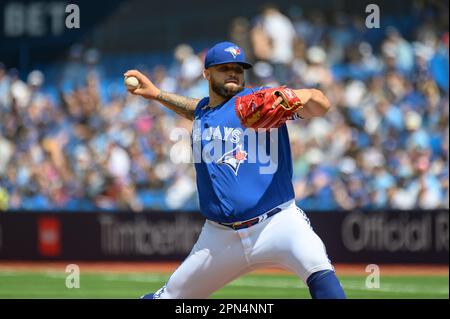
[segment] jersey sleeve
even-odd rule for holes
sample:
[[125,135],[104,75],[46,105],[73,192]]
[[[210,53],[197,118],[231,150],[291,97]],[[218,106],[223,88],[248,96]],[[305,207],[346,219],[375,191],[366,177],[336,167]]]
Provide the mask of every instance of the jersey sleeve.
[[260,86],[262,87],[258,87],[252,88],[253,91],[257,91],[265,89],[268,89],[272,87],[268,86]]
[[201,109],[206,105],[209,103],[209,98],[207,97],[203,98],[198,102],[198,103],[195,110],[194,111],[194,118],[199,117],[200,117]]

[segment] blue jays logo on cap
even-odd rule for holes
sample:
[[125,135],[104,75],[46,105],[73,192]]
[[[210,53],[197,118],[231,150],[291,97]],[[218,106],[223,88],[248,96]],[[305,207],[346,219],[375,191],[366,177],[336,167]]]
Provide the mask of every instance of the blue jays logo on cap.
[[231,42],[220,42],[209,49],[206,55],[205,60],[205,70],[211,66],[222,64],[231,63],[238,63],[242,65],[244,69],[248,69],[253,66],[245,60],[245,55],[243,51],[240,47],[235,44]]
[[228,52],[232,54],[234,59],[235,58],[241,53],[241,51],[239,47],[231,46],[233,47],[229,47],[224,50],[226,52]]

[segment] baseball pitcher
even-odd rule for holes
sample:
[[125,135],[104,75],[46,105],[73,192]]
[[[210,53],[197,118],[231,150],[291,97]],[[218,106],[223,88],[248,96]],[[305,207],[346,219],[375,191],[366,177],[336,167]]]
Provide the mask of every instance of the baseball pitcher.
[[[182,116],[194,121],[192,136],[193,154],[201,160],[195,160],[196,178],[201,212],[206,218],[201,234],[189,255],[172,275],[164,286],[154,294],[143,295],[143,299],[168,298],[188,299],[206,298],[229,282],[253,270],[264,267],[281,267],[297,274],[309,288],[312,298],[346,298],[329,260],[323,243],[313,230],[306,215],[295,203],[292,181],[292,163],[290,145],[286,121],[321,116],[327,113],[330,103],[321,91],[314,89],[291,89],[284,86],[275,88],[245,88],[244,72],[253,66],[246,61],[243,50],[231,42],[221,42],[209,49],[206,56],[203,74],[209,85],[209,96],[199,100],[161,91],[143,74],[135,70],[127,71],[124,76],[137,78],[140,86],[127,88],[131,93],[155,100]],[[276,164],[274,169],[269,171],[261,159],[263,155]]]

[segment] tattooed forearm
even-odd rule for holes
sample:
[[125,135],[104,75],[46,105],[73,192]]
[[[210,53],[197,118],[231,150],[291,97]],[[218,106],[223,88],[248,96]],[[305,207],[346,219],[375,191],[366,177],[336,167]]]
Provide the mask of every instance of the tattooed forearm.
[[164,92],[161,91],[158,95],[156,99],[158,101],[173,111],[182,116],[193,121],[194,117],[194,112],[197,105],[200,99],[189,98],[175,94]]

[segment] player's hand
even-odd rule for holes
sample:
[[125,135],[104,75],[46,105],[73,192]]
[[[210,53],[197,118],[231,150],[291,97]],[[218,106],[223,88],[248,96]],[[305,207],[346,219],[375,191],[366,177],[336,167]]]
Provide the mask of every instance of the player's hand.
[[160,90],[153,84],[149,78],[140,72],[136,70],[129,70],[123,74],[126,77],[133,76],[137,78],[139,82],[139,87],[134,89],[128,87],[128,91],[133,94],[142,96],[143,97],[149,99],[156,99],[160,92]]

